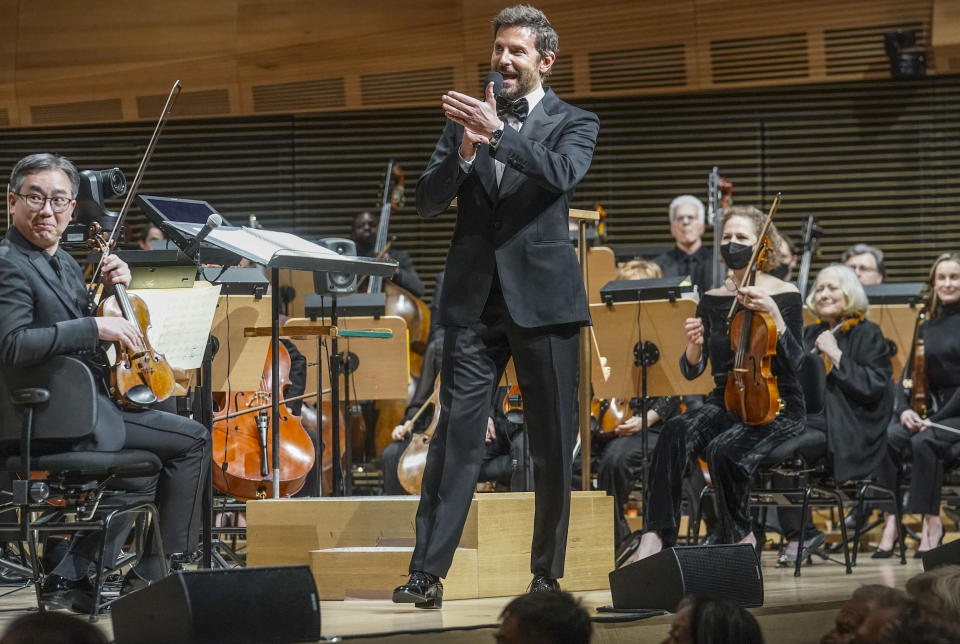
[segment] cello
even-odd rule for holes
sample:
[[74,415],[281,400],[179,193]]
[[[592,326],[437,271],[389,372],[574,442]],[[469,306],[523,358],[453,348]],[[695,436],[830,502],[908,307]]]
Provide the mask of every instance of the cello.
[[[772,359],[776,354],[778,338],[776,324],[768,313],[742,308],[734,314],[738,302],[735,297],[729,312],[731,349],[734,353],[734,364],[728,375],[725,387],[725,408],[737,414],[744,423],[752,426],[765,425],[773,421],[780,411],[781,403],[776,377],[772,373]],[[780,204],[782,196],[778,193],[765,220],[751,258],[738,289],[755,284],[758,268],[763,262],[770,247],[769,231],[772,220]]]
[[[213,442],[213,484],[216,489],[235,498],[247,500],[266,498],[272,482],[271,469],[273,445],[268,408],[271,402],[272,378],[272,351],[268,351],[258,390],[253,392],[228,392],[220,399],[221,413],[214,417],[212,436]],[[289,413],[285,406],[280,407],[280,496],[291,496],[302,488],[315,462],[315,451],[313,443],[301,424],[300,418]],[[281,343],[279,347],[279,370],[277,375],[281,392],[289,387],[290,355]],[[245,408],[251,413],[242,413]]]

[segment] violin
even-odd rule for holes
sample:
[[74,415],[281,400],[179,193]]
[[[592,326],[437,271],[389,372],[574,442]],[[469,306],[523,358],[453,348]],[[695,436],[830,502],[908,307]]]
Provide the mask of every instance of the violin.
[[633,415],[628,401],[618,398],[605,399],[595,398],[591,402],[591,416],[595,423],[591,423],[593,436],[600,440],[616,438],[616,428]]
[[[97,311],[98,317],[121,317],[137,325],[141,332],[141,339],[138,347],[130,348],[120,342],[113,342],[117,358],[110,368],[109,389],[112,398],[121,408],[140,409],[167,399],[173,392],[176,384],[173,370],[164,356],[153,348],[149,341],[150,315],[147,305],[139,296],[129,294],[122,284],[114,284],[114,295],[100,301]],[[110,253],[112,244],[105,237],[97,223],[90,225],[90,245],[100,250],[104,257]]]
[[[129,348],[118,342],[114,343],[116,354],[115,362],[110,368],[110,391],[112,399],[122,408],[141,409],[166,399],[173,393],[176,384],[173,370],[165,358],[150,345],[148,334],[151,325],[149,311],[145,302],[137,296],[128,294],[123,284],[115,284],[113,295],[101,301],[98,306],[98,316],[121,317],[139,327],[142,339],[137,347]],[[87,296],[91,302],[97,290],[103,261],[114,249],[120,226],[129,210],[144,175],[148,163],[173,105],[181,90],[180,82],[175,81],[137,171],[109,237],[105,236],[99,224],[95,223],[90,226],[90,238],[87,244],[101,252],[100,260],[93,272],[87,288]]]
[[[438,374],[435,384],[434,390],[430,397],[424,402],[413,417],[405,423],[404,430],[412,434],[410,442],[404,451],[398,464],[398,478],[401,485],[407,493],[414,495],[421,493],[422,479],[427,457],[428,450],[440,418],[441,407],[439,403],[439,395],[440,379]],[[423,432],[417,433],[412,432],[413,425],[431,404],[433,404],[433,415],[428,426]]]
[[[259,390],[252,392],[234,392],[221,398],[221,413],[215,417],[212,432],[213,484],[216,489],[235,498],[247,500],[266,498],[272,483],[271,469],[273,446],[269,414],[273,377],[272,350],[267,353]],[[280,406],[280,465],[279,472],[281,496],[291,496],[302,488],[315,462],[315,451],[313,443],[301,424],[300,418],[289,413],[285,406]],[[279,347],[279,369],[277,375],[281,393],[289,387],[290,355],[281,343]],[[255,407],[259,410],[255,413],[237,413]]]
[[927,315],[928,299],[921,299],[918,308],[913,335],[913,341],[911,347],[911,354],[909,358],[910,370],[910,378],[905,378],[902,385],[910,391],[910,407],[922,418],[926,418],[929,411],[929,393],[926,373],[924,340],[919,336],[919,328],[925,320]]
[[[725,388],[725,408],[737,414],[744,423],[753,426],[769,424],[777,417],[781,406],[777,379],[772,373],[772,360],[776,353],[778,338],[776,324],[768,313],[742,308],[733,315],[738,300],[734,299],[731,309],[730,338],[732,350],[735,356],[733,366],[728,375]],[[758,242],[739,288],[755,284],[758,268],[763,262],[770,247],[769,230],[772,219],[781,202],[781,196],[778,192],[762,228]]]

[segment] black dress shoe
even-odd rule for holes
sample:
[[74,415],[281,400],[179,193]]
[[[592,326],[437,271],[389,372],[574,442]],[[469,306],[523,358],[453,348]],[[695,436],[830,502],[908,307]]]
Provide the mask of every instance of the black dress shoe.
[[891,558],[896,550],[898,542],[895,540],[893,547],[889,550],[883,550],[878,547],[875,552],[871,555],[871,559],[884,559]]
[[542,575],[538,575],[533,578],[528,591],[530,593],[555,592],[560,592],[561,590],[559,583],[556,579]]
[[418,608],[442,608],[443,586],[439,579],[434,575],[420,571],[413,571],[407,583],[396,588],[393,592],[392,601],[396,603],[413,603]]
[[92,583],[86,577],[76,581],[66,579],[54,574],[50,574],[45,578],[41,588],[41,598],[44,604],[63,608],[67,608],[80,613],[91,613],[94,605],[95,591]]

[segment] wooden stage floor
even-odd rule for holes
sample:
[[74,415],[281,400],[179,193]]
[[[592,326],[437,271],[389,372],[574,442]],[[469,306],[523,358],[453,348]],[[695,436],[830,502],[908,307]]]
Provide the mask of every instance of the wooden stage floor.
[[[838,607],[860,584],[879,583],[902,588],[907,579],[922,571],[921,561],[910,558],[913,552],[908,550],[908,564],[900,565],[896,559],[872,560],[866,552],[851,575],[846,575],[842,565],[818,560],[811,566],[804,566],[802,578],[793,578],[792,569],[777,568],[775,551],[766,551],[762,558],[766,602],[763,607],[752,610],[761,623],[766,641],[787,644],[794,642],[816,642],[832,621]],[[321,602],[323,641],[384,642],[482,642],[490,644],[500,611],[511,598],[448,601],[440,611],[419,611],[410,605],[395,605],[388,601],[353,599]],[[609,591],[577,593],[596,620],[593,642],[599,644],[618,642],[660,642],[669,630],[670,615],[636,621],[603,621],[606,615],[596,612],[596,607],[611,603]],[[34,596],[31,588],[0,599],[0,629],[26,611],[35,610]],[[112,638],[110,617],[104,616],[97,623]]]

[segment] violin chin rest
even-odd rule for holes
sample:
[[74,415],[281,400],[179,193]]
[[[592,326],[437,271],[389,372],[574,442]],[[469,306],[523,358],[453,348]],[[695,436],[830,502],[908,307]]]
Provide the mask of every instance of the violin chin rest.
[[134,404],[144,406],[157,402],[157,398],[147,386],[142,384],[133,386],[126,392],[125,397]]

